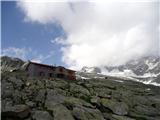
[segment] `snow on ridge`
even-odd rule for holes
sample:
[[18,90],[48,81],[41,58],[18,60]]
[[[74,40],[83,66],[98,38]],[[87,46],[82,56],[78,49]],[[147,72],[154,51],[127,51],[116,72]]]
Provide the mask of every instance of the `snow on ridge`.
[[152,82],[152,80],[146,81],[142,81],[138,80],[138,82],[142,82],[143,84],[147,84],[148,86],[148,84],[156,86],[159,86],[160,88],[160,84],[156,83],[157,82]]
[[148,67],[148,70],[151,70],[155,68],[158,64],[158,62],[156,63],[152,63],[148,61],[150,60],[146,60],[145,62],[147,66],[148,64],[149,69]]
[[141,78],[153,78],[157,77],[160,73],[156,74],[150,73],[146,73],[142,76],[139,76],[135,74],[130,70],[127,69],[122,72],[114,72],[102,71],[102,73],[101,74],[114,77],[118,77],[124,79],[128,79],[139,82],[146,84],[150,84],[156,86],[160,86],[160,84],[156,83],[157,82],[153,82],[152,83],[153,79],[151,79],[147,81],[139,80]]
[[[92,67],[85,67],[85,72],[90,73],[92,73],[94,70],[94,68]],[[84,72],[83,69],[82,72]]]
[[149,77],[153,78],[157,77],[160,73],[156,74],[152,73],[149,72],[144,74],[145,75],[136,75],[135,72],[134,74],[132,70],[126,69],[125,70],[121,72],[116,70],[111,70],[113,71],[109,72],[106,70],[107,71],[103,70],[102,70],[101,74],[105,75],[109,75],[120,76],[129,77],[142,78],[149,78]]
[[113,80],[117,82],[123,83],[125,81],[119,80]]

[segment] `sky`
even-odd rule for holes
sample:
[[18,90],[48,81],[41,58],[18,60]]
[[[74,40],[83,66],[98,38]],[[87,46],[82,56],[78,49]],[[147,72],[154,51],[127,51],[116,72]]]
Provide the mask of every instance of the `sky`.
[[26,22],[24,20],[25,15],[24,14],[18,7],[16,2],[15,1],[9,2],[3,1],[1,4],[2,11],[1,14],[1,23],[2,29],[1,27],[2,32],[2,36],[1,40],[2,44],[2,55],[7,55],[12,57],[16,57],[20,58],[24,60],[31,60],[37,62],[43,62],[41,63],[56,65],[54,64],[60,65],[65,64],[61,62],[61,54],[60,49],[61,45],[56,45],[51,43],[51,40],[55,39],[57,37],[65,34],[61,26],[56,24],[52,24],[42,25],[38,23],[34,23]]
[[65,66],[74,69],[80,69],[84,66],[113,66],[123,64],[130,60],[150,55],[160,55],[160,42],[159,35],[160,31],[159,16],[159,7],[160,3],[157,1],[142,0],[139,2],[135,0],[127,1],[118,1],[110,2],[92,0],[92,1],[67,1],[60,2],[47,0],[47,1],[42,0],[33,2],[28,1],[3,2],[1,4],[1,15],[2,37],[2,55],[6,55],[14,57],[18,57],[27,60],[49,64],[53,64]]

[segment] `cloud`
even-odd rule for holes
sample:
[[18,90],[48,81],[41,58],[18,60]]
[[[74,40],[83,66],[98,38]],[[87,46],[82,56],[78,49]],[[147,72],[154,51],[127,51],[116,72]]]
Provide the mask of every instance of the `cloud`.
[[56,37],[56,38],[51,40],[50,42],[54,44],[57,44],[66,45],[66,42],[64,37],[60,36],[61,37]]
[[29,49],[25,48],[21,48],[11,47],[7,47],[9,48],[2,49],[2,56],[8,56],[15,57],[23,59],[26,59],[26,57],[29,51],[30,52],[31,51],[30,47]]
[[54,56],[54,51],[50,51],[49,54],[45,55],[43,54],[39,54],[37,51],[30,48],[25,48],[25,47],[23,48],[10,47],[2,49],[1,56],[8,56],[12,57],[21,58],[21,59],[26,60],[30,59],[31,61],[40,63],[43,62],[48,59]]
[[48,55],[44,55],[40,54],[36,57],[32,58],[31,61],[34,62],[40,63],[52,57],[53,57],[54,53],[53,51],[50,51]]
[[91,66],[118,65],[123,64],[129,60],[143,56],[148,55],[155,54],[159,54],[159,37],[158,39],[159,29],[158,17],[159,15],[157,2],[153,1],[154,2],[133,2],[100,2],[96,1],[88,2],[47,2],[43,1],[39,2],[26,2],[22,1],[17,3],[20,9],[24,12],[25,16],[25,20],[28,22],[37,22],[44,25],[50,23],[56,24],[60,24],[66,33],[67,37],[65,39],[61,39],[61,37],[59,37],[55,40],[50,41],[66,45],[61,47],[61,50],[63,54],[62,59],[67,65],[73,68],[78,69],[84,66]]

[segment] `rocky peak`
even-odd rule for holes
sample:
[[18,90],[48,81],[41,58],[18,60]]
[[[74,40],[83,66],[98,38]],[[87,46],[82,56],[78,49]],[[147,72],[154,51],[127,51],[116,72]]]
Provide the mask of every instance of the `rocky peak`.
[[2,56],[0,59],[1,59],[1,67],[2,71],[9,71],[15,69],[19,69],[25,62],[22,60],[18,58],[14,58],[6,56]]

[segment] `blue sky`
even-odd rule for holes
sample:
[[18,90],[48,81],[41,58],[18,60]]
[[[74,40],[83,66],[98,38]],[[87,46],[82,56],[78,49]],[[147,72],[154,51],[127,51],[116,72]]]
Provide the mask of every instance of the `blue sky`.
[[[2,55],[8,55],[14,57],[21,57],[22,59],[29,60],[27,59],[32,60],[32,59],[38,62],[42,62],[47,64],[51,64],[64,65],[64,64],[65,63],[61,62],[61,58],[62,54],[60,50],[61,46],[62,45],[58,44],[51,43],[51,40],[53,40],[59,36],[64,36],[64,32],[61,26],[57,24],[47,24],[43,25],[38,23],[25,22],[24,19],[24,13],[17,7],[16,2],[12,1],[12,2],[3,1],[1,4],[1,14],[2,36],[1,40],[2,44]],[[19,54],[15,52],[20,52],[20,54]]]

